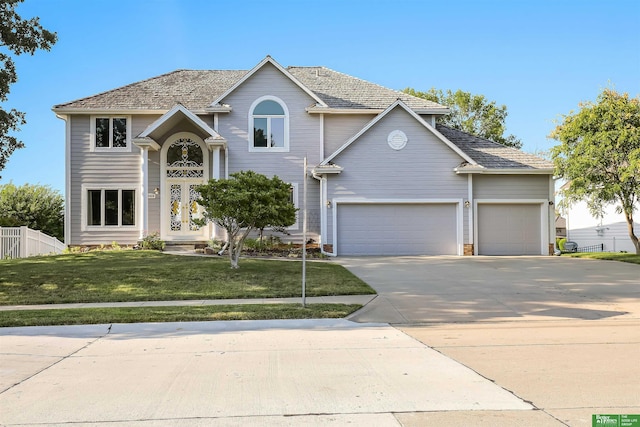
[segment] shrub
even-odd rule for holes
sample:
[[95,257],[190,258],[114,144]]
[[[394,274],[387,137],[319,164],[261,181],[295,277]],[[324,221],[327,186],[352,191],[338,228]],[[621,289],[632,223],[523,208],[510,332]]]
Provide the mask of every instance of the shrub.
[[567,239],[566,238],[562,238],[558,240],[557,241],[557,245],[559,250],[563,252],[565,251],[565,244],[567,241]]
[[160,239],[158,231],[153,233],[148,234],[143,237],[141,244],[142,249],[153,250],[157,250],[162,251],[165,247],[165,242]]

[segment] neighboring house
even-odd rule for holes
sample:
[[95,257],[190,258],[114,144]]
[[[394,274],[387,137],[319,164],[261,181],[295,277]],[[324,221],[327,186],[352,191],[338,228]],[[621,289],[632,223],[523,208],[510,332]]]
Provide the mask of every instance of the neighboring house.
[[563,217],[559,215],[556,215],[555,222],[556,237],[561,237],[566,238],[567,234],[567,231],[566,218]]
[[[549,254],[555,240],[553,166],[541,158],[434,123],[437,117],[449,111],[446,107],[322,67],[283,67],[268,56],[249,71],[212,70],[208,71],[180,70],[54,107],[53,111],[66,122],[66,243],[73,246],[107,243],[133,244],[150,232],[158,231],[167,242],[204,242],[212,238],[224,239],[224,232],[213,225],[200,228],[192,221],[201,215],[194,187],[211,179],[223,178],[236,171],[251,170],[291,182],[293,202],[301,208],[303,183],[303,158],[308,157],[308,232],[329,255],[462,254],[498,255]],[[301,239],[302,227],[300,219],[283,239]]]
[[[585,200],[571,204],[568,208],[565,208],[564,215],[566,217],[567,235],[567,240],[578,243],[578,249],[595,245],[603,245],[603,250],[607,252],[618,252],[623,251],[635,253],[635,248],[629,236],[628,227],[624,214],[615,212],[615,204],[607,205],[604,210],[602,217],[596,217],[591,214]],[[636,236],[640,235],[640,223],[634,220],[634,231]],[[637,204],[636,215],[640,215],[640,204]]]

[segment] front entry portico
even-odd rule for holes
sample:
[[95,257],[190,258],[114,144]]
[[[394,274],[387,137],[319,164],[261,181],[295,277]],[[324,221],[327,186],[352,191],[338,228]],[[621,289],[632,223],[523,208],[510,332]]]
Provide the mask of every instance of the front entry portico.
[[183,241],[206,240],[208,227],[202,227],[194,221],[202,217],[202,208],[195,201],[200,197],[196,190],[197,186],[207,183],[209,165],[206,146],[203,140],[195,134],[187,132],[179,132],[166,139],[161,151],[161,185],[162,189],[161,214],[161,238],[170,241]]

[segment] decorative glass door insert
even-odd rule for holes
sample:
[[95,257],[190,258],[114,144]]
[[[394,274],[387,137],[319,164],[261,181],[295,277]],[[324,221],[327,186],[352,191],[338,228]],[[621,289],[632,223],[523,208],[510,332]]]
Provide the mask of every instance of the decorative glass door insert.
[[201,208],[196,201],[200,196],[196,191],[196,187],[202,183],[198,182],[184,182],[170,181],[168,186],[169,190],[169,230],[171,234],[187,235],[199,232],[201,228],[194,220],[202,217]]
[[204,152],[198,143],[189,138],[180,138],[171,144],[167,150],[166,171],[166,181],[168,194],[166,207],[169,219],[168,230],[170,235],[179,236],[197,235],[202,233],[201,227],[196,224],[194,220],[202,217],[202,209],[196,202],[200,195],[195,190],[198,185],[204,184]]

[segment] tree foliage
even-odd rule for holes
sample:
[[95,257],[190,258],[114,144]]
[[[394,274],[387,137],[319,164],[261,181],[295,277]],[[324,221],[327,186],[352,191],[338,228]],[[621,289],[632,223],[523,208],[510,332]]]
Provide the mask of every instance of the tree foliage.
[[482,95],[476,95],[460,90],[454,92],[450,90],[443,91],[433,88],[426,92],[421,92],[411,88],[405,88],[404,92],[411,95],[432,101],[450,108],[451,112],[438,118],[438,123],[508,146],[521,149],[522,144],[520,140],[513,135],[504,136],[506,129],[505,121],[508,114],[506,105],[497,106],[495,101],[489,101]]
[[636,249],[636,253],[640,255],[640,244],[633,228],[634,223],[633,214],[640,202],[640,97],[630,98],[628,94],[620,94],[614,90],[607,88],[598,95],[597,102],[580,103],[580,111],[563,116],[559,125],[551,132],[550,137],[560,142],[552,151],[557,176],[567,180],[568,184],[563,192],[566,202],[570,203],[580,200],[586,200],[593,214],[597,216],[602,210],[604,205],[615,203],[617,212],[623,213],[627,222],[629,235]]
[[[14,63],[10,54],[19,55],[26,53],[33,55],[37,49],[49,50],[57,39],[56,33],[49,32],[40,25],[39,18],[23,19],[15,10],[16,6],[25,0],[1,0],[0,6],[0,102],[7,101],[11,84],[15,83],[18,79]],[[14,109],[6,110],[0,106],[0,171],[3,170],[10,155],[17,149],[24,147],[24,143],[9,133],[19,131],[19,126],[26,124],[25,114]]]
[[62,240],[64,239],[64,200],[58,191],[52,189],[48,186],[25,184],[19,187],[10,183],[0,186],[0,226],[26,226]]
[[242,171],[231,175],[229,179],[210,180],[206,185],[199,186],[197,190],[201,197],[198,202],[204,209],[205,222],[210,221],[225,229],[228,236],[228,251],[232,268],[238,268],[238,259],[245,240],[252,230],[270,227],[285,227],[294,224],[296,219],[296,209],[291,201],[291,186],[275,176],[270,178],[252,171]]

